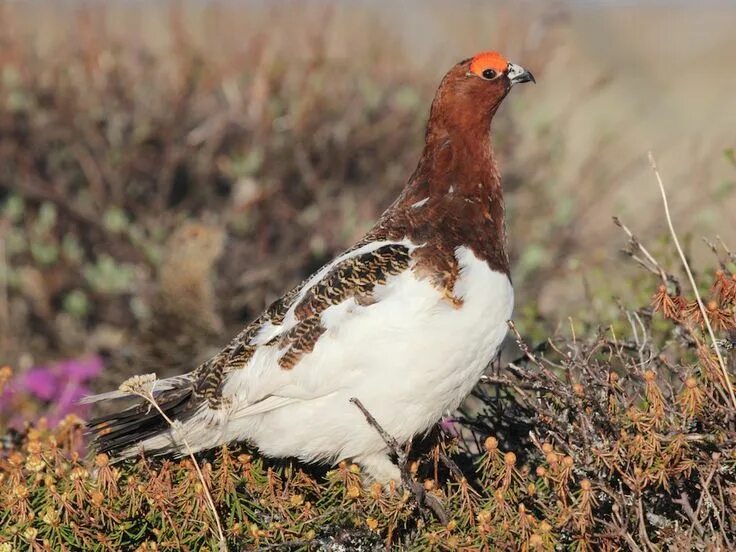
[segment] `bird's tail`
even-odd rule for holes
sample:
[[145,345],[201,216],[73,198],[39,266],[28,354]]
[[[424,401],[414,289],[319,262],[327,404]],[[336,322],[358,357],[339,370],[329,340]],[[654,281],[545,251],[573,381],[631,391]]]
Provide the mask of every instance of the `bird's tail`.
[[[89,421],[87,425],[89,433],[93,435],[92,444],[96,451],[106,453],[118,460],[134,456],[142,450],[149,454],[157,455],[178,452],[180,447],[172,434],[171,423],[161,415],[162,411],[169,420],[179,423],[190,418],[201,404],[194,397],[194,389],[190,378],[186,376],[179,376],[157,381],[150,395],[158,407],[154,406],[150,401],[127,391],[116,391],[85,397],[81,403],[96,403],[107,413]],[[120,406],[131,400],[135,401],[131,406]]]

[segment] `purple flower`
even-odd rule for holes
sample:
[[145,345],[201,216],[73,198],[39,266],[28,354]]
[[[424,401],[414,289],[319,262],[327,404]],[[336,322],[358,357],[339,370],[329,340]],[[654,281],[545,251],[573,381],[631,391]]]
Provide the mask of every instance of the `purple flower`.
[[[33,401],[27,401],[29,396],[48,405],[47,409],[36,414],[46,416],[52,426],[70,413],[83,414],[85,408],[77,404],[80,398],[90,393],[85,384],[99,374],[103,368],[103,361],[98,355],[76,359],[72,359],[32,368],[9,385],[3,394],[3,400],[0,404],[9,408],[1,410],[14,411],[12,404],[24,404],[32,405]],[[5,394],[9,400],[14,397],[14,401],[6,400]]]
[[455,418],[445,417],[440,422],[440,426],[444,432],[452,436],[458,436],[460,433],[457,427],[457,421]]
[[57,372],[61,375],[69,378],[75,381],[80,382],[88,381],[101,373],[103,366],[102,360],[98,355],[89,357],[64,361],[57,364]]
[[53,366],[44,366],[31,369],[21,378],[19,387],[28,391],[38,398],[44,400],[50,400],[55,396],[59,389],[59,383],[57,375],[53,372]]

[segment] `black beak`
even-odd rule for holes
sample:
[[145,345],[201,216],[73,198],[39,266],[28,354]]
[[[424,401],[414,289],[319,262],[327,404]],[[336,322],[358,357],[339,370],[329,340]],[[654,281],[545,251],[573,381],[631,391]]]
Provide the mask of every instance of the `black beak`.
[[510,81],[512,85],[520,83],[524,83],[528,82],[537,83],[532,73],[528,71],[522,67],[513,63],[508,64],[507,74]]

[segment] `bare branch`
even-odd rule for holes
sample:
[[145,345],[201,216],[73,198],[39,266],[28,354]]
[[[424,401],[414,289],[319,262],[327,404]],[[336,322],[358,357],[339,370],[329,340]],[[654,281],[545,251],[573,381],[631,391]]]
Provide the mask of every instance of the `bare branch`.
[[362,403],[359,399],[352,397],[350,400],[363,414],[367,421],[379,434],[388,448],[396,455],[402,479],[403,486],[414,495],[415,500],[420,508],[427,507],[437,518],[444,526],[449,522],[448,517],[442,506],[436,498],[432,495],[427,493],[422,485],[412,479],[407,466],[408,455],[400,446],[397,440],[386,431],[382,427]]
[[202,485],[208,505],[214,518],[217,530],[219,551],[224,552],[228,550],[227,543],[222,528],[221,522],[207,483],[192,449],[183,433],[180,422],[174,421],[163,411],[154,397],[153,390],[157,380],[155,374],[150,374],[143,376],[135,376],[124,382],[120,385],[121,390],[126,391],[141,397],[156,409],[162,417],[169,425],[176,439],[181,441],[194,465],[199,479]]
[[673,225],[669,209],[667,197],[662,180],[652,153],[650,151],[649,156],[650,164],[655,174],[662,198],[666,218],[670,232],[696,298],[697,302],[717,356],[724,380],[725,387],[726,385],[731,401],[732,405],[736,410],[736,395],[734,391],[732,383],[719,347],[707,313],[688,262],[681,247]]

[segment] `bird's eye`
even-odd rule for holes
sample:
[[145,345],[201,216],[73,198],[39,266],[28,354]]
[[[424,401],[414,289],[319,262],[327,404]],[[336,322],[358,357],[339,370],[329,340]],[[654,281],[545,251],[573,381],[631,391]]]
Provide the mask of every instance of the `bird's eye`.
[[491,69],[484,69],[482,73],[482,77],[485,79],[489,80],[494,78],[497,74],[495,70]]

